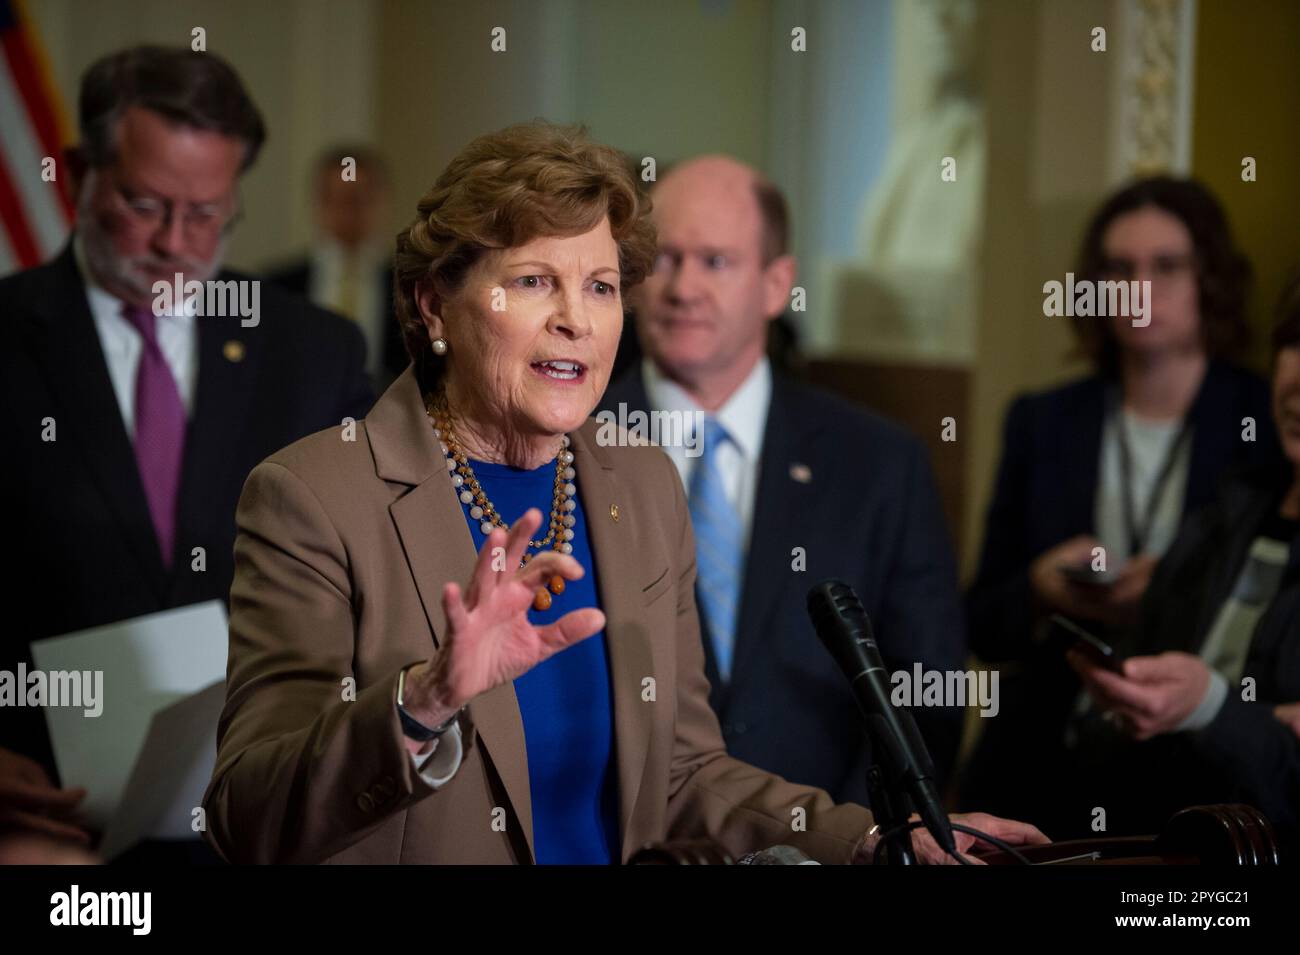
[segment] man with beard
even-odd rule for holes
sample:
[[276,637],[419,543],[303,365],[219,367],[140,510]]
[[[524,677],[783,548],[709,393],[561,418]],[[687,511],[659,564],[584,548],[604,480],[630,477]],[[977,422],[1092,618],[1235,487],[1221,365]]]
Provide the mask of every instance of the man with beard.
[[[265,135],[262,119],[233,69],[212,53],[142,46],[101,58],[83,76],[79,105],[80,144],[65,157],[78,202],[75,234],[56,260],[0,281],[0,317],[6,337],[0,353],[0,417],[11,429],[0,486],[20,551],[0,586],[6,613],[23,621],[0,636],[0,670],[31,664],[30,641],[217,598],[227,601],[233,572],[236,503],[246,475],[263,457],[307,434],[333,426],[346,441],[345,419],[365,416],[374,397],[364,370],[364,343],[355,325],[267,285],[255,290],[249,277],[220,270],[224,243],[239,208],[238,179],[253,164]],[[87,836],[71,819],[82,791],[59,788],[40,708],[16,708],[0,723],[0,831],[25,830],[84,841]],[[176,311],[154,285],[215,280],[240,289],[226,315],[211,315],[194,301]],[[256,319],[241,316],[238,303],[257,302]]]

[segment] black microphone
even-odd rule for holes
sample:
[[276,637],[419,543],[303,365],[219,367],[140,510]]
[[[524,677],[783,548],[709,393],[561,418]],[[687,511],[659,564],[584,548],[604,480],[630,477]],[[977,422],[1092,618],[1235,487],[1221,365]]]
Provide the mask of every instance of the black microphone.
[[808,594],[807,609],[818,637],[848,678],[873,742],[892,781],[906,789],[924,823],[940,848],[951,854],[957,853],[952,830],[934,781],[934,767],[911,713],[891,704],[889,677],[874,639],[869,619],[858,597],[850,585],[841,580],[831,579],[816,586]]

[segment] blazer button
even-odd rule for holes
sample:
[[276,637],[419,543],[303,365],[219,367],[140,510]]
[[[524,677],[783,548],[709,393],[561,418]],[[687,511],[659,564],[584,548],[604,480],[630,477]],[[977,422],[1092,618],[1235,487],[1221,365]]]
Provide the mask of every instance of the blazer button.
[[734,731],[738,736],[746,733],[748,728],[747,723],[742,721],[734,724]]
[[391,777],[384,777],[375,784],[370,791],[376,805],[383,803],[393,796],[396,791],[396,785]]
[[356,803],[359,809],[363,812],[368,813],[372,811],[374,807],[374,803],[373,799],[369,793],[362,793],[356,797]]

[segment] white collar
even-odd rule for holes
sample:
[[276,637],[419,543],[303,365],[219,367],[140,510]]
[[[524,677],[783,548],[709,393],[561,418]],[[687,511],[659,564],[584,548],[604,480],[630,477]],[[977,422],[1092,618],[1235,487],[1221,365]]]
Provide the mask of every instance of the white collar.
[[73,238],[73,249],[75,261],[86,291],[87,300],[93,314],[106,315],[120,315],[125,303],[104,289],[98,282],[88,265],[80,235],[74,231]]
[[[749,460],[756,460],[761,451],[772,391],[772,374],[768,358],[763,356],[733,393],[713,415],[725,429],[744,457]],[[642,371],[648,397],[653,407],[658,410],[708,413],[701,408],[682,387],[662,374],[651,359],[643,358]]]

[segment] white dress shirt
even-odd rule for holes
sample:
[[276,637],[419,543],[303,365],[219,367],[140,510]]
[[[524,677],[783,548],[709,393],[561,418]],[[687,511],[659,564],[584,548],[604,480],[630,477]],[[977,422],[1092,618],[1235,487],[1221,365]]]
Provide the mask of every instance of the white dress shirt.
[[[74,239],[74,253],[86,290],[87,299],[127,435],[134,441],[136,376],[144,345],[140,333],[122,313],[125,303],[99,286],[88,268],[79,237]],[[177,385],[187,418],[191,416],[197,384],[197,360],[198,338],[195,314],[197,303],[192,303],[184,314],[159,316],[156,323],[156,335],[160,349]]]
[[[1104,426],[1101,448],[1100,480],[1094,516],[1098,539],[1107,551],[1107,569],[1116,570],[1132,556],[1124,514],[1121,457],[1117,418],[1109,417]],[[1136,417],[1125,410],[1122,420],[1132,455],[1131,495],[1137,520],[1147,515],[1157,476],[1182,425],[1181,421],[1153,421]],[[1186,440],[1180,449],[1147,531],[1145,552],[1156,557],[1162,556],[1176,536],[1181,524],[1185,492],[1190,468],[1191,440]]]
[[[714,415],[732,439],[717,449],[717,461],[728,499],[735,509],[744,531],[743,539],[747,550],[750,536],[764,435],[772,392],[772,376],[769,360],[764,355],[737,389]],[[694,412],[708,414],[680,386],[662,374],[650,359],[643,359],[642,372],[652,411],[686,411],[685,420],[694,422]],[[687,446],[662,446],[676,466],[684,486],[689,490],[692,472],[700,458],[687,456]]]
[[[339,312],[355,322],[362,332],[366,343],[367,371],[375,377],[383,366],[386,327],[388,322],[397,321],[394,316],[385,314],[386,296],[382,278],[388,253],[384,246],[375,244],[365,246],[350,256],[341,245],[331,239],[322,239],[311,249],[311,287],[307,290],[308,298],[319,305]],[[350,307],[345,300],[345,276],[350,268],[353,300]]]
[[463,745],[459,720],[441,736],[432,741],[432,748],[428,753],[421,755],[411,754],[417,772],[427,784],[436,789],[450,781],[458,770],[463,760]]

